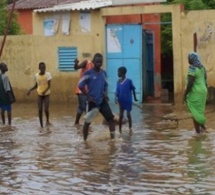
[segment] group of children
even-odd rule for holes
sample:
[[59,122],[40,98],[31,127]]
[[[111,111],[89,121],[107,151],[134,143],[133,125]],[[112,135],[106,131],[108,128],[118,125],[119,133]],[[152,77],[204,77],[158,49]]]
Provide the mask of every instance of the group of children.
[[[81,69],[79,82],[75,90],[78,97],[78,107],[75,121],[75,125],[78,125],[81,117],[84,112],[86,112],[84,119],[85,121],[83,127],[83,134],[84,140],[87,140],[88,134],[88,130],[91,123],[96,112],[100,112],[108,123],[110,132],[111,139],[115,138],[115,126],[114,115],[108,103],[109,99],[107,95],[107,86],[108,88],[106,71],[101,68],[103,63],[103,55],[97,52],[94,56],[92,61],[86,60],[79,64],[79,62],[76,58],[74,66],[75,70]],[[132,119],[131,115],[132,105],[132,95],[133,93],[134,100],[137,101],[135,90],[132,80],[126,77],[127,69],[123,66],[118,69],[118,76],[119,78],[117,82],[115,96],[115,101],[119,106],[119,130],[122,134],[122,122],[125,109],[126,110],[130,131],[132,128]],[[50,95],[51,81],[52,77],[50,73],[46,71],[46,64],[43,62],[39,62],[39,72],[35,74],[35,83],[33,87],[28,90],[27,95],[31,95],[30,94],[32,90],[37,89],[38,97],[38,111],[40,126],[43,127],[43,105],[46,118],[46,126],[50,125],[49,116],[49,109]],[[4,73],[8,71],[7,65],[4,63],[0,63],[0,68],[1,72],[0,79],[0,105],[1,111],[2,123],[5,124],[5,110],[8,114],[8,124],[11,125],[11,104],[15,101],[15,97],[7,75]]]
[[[49,118],[49,99],[50,95],[51,79],[52,78],[50,73],[46,71],[46,65],[43,61],[39,63],[39,68],[40,72],[35,74],[35,83],[33,87],[27,92],[27,95],[31,95],[30,94],[32,90],[37,89],[38,97],[38,108],[39,116],[40,126],[43,127],[43,104],[46,117],[46,125],[50,125]],[[5,74],[8,70],[8,66],[4,63],[0,63],[0,68],[1,72],[0,77],[0,102],[1,116],[3,125],[5,125],[5,111],[7,111],[8,121],[8,125],[11,125],[12,112],[11,111],[12,109],[11,104],[15,102],[16,100],[14,95],[12,86],[11,85],[8,76]]]
[[[81,69],[80,78],[79,82],[77,86],[79,90],[78,94],[77,92],[79,103],[78,108],[76,116],[75,125],[79,124],[79,120],[82,114],[85,112],[87,113],[84,118],[85,120],[83,127],[83,132],[84,140],[86,140],[88,136],[88,130],[93,118],[92,116],[99,111],[108,123],[110,132],[111,139],[115,138],[115,125],[114,116],[108,103],[107,86],[108,88],[106,71],[102,69],[103,57],[100,53],[94,55],[92,62],[87,60],[78,65],[79,60],[75,60],[75,69]],[[122,134],[122,122],[125,109],[127,111],[127,115],[130,131],[132,128],[132,119],[131,115],[132,105],[132,93],[135,101],[138,101],[136,97],[135,88],[131,79],[126,78],[127,69],[123,66],[118,69],[118,75],[119,79],[118,79],[116,88],[115,97],[115,101],[119,106],[119,130]],[[93,64],[93,67],[89,67],[88,64]]]

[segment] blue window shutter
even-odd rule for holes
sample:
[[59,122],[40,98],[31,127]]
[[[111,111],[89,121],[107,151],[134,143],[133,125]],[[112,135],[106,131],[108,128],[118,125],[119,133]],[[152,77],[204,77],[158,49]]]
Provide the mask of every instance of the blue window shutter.
[[74,61],[77,57],[77,47],[58,47],[58,69],[61,71],[74,71]]

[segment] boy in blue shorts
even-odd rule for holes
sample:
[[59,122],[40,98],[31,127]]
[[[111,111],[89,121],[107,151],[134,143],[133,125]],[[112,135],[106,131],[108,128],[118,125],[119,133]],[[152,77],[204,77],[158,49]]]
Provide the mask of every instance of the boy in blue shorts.
[[8,68],[6,64],[4,63],[0,63],[0,68],[1,72],[0,79],[0,99],[1,117],[3,125],[5,125],[5,111],[7,111],[8,121],[8,125],[11,125],[12,115],[11,117],[12,109],[11,104],[15,102],[15,98],[12,87],[9,80],[8,76],[4,73],[8,71]]
[[118,68],[118,73],[119,81],[118,79],[115,95],[115,102],[119,104],[119,110],[120,114],[119,121],[119,130],[121,134],[123,132],[121,131],[122,125],[122,121],[124,113],[124,109],[125,110],[127,111],[127,115],[129,126],[129,130],[132,130],[132,119],[131,115],[132,105],[132,94],[133,92],[134,100],[137,101],[136,95],[135,88],[131,79],[127,78],[126,77],[127,69],[123,66]]
[[[111,139],[114,139],[115,135],[115,129],[114,116],[112,112],[108,103],[107,90],[107,82],[106,71],[102,70],[101,68],[103,61],[103,57],[100,53],[96,53],[92,61],[94,65],[95,66],[91,69],[85,72],[81,80],[80,80],[78,85],[80,90],[87,96],[88,106],[88,110],[89,112],[94,109],[95,109],[96,107],[106,120],[107,121],[109,126],[110,134]],[[86,119],[83,128],[83,133],[84,139],[86,142],[88,135],[88,131],[91,121],[87,120]],[[87,91],[85,86],[87,86]]]

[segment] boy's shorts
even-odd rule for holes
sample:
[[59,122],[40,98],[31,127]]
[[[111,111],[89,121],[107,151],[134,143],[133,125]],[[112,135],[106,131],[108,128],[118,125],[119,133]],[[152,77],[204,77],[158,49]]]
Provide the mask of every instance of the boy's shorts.
[[78,97],[78,111],[76,112],[81,113],[82,113],[86,111],[86,106],[87,96],[83,94],[79,94],[77,95]]
[[[103,116],[106,120],[107,121],[109,121],[113,119],[114,117],[114,116],[109,105],[107,101],[103,100],[103,101],[99,107],[99,111]],[[94,102],[89,102],[89,111],[97,106],[95,104]]]
[[0,107],[1,109],[6,111],[9,112],[11,111],[11,105],[10,104],[6,105],[4,105],[0,104]]

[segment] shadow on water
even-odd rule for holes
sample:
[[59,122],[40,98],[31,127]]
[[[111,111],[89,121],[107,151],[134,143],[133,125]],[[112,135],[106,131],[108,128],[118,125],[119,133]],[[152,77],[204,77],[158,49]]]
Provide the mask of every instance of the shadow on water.
[[[102,117],[99,115],[91,125],[89,138],[87,142],[84,142],[82,136],[82,126],[73,127],[76,110],[76,104],[52,104],[50,111],[52,125],[44,128],[39,128],[39,122],[37,116],[36,104],[14,104],[13,109],[13,123],[12,127],[6,126],[0,126],[0,193],[6,195],[17,194],[30,194],[45,195],[49,194],[56,195],[62,194],[75,195],[103,194],[112,195],[138,195],[165,194],[169,195],[188,194],[197,195],[215,194],[214,180],[215,176],[214,157],[215,134],[213,129],[214,123],[214,112],[207,116],[208,120],[208,124],[209,134],[197,136],[194,132],[191,119],[181,120],[177,126],[173,128],[169,123],[162,120],[163,116],[174,112],[181,114],[181,110],[172,106],[162,105],[143,105],[142,108],[134,106],[132,111],[133,121],[133,130],[129,132],[127,123],[123,125],[123,132],[120,138],[118,131],[118,126],[116,126],[116,133],[117,137],[114,141],[110,141],[108,127],[102,124]],[[118,109],[115,105],[111,105],[114,112],[117,113]]]

